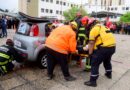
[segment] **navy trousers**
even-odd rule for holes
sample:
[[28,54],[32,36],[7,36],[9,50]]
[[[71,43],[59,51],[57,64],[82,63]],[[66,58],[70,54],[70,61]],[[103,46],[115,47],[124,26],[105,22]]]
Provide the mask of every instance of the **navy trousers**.
[[90,81],[96,81],[99,75],[99,67],[102,62],[103,62],[104,67],[107,74],[111,74],[112,71],[111,58],[115,51],[115,47],[100,47],[99,49],[94,51],[91,57],[91,72]]

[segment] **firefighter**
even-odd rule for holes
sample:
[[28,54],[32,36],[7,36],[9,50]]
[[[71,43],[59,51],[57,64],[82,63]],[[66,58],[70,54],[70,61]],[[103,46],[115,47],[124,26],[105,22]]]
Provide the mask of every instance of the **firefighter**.
[[86,44],[88,39],[86,33],[86,26],[85,26],[83,22],[82,24],[82,20],[85,18],[81,19],[81,26],[79,27],[78,34],[78,45],[85,46]]
[[[78,49],[79,53],[81,52],[82,54],[88,54],[87,49],[83,49],[84,46],[88,46],[86,44],[88,44],[89,39],[88,39],[89,38],[89,32],[90,30],[89,29],[91,27],[89,26],[90,24],[89,25],[87,24],[86,18],[88,18],[88,16],[85,16],[81,19],[81,27],[79,28],[79,31],[78,31],[78,41],[79,43],[78,43],[82,47]],[[86,65],[85,65],[85,68],[84,71],[90,71],[91,68],[91,64],[90,63],[92,63],[90,62],[90,58],[89,57],[86,57]],[[88,22],[91,23],[91,22]],[[86,50],[84,51],[84,50]],[[84,52],[83,51],[84,51]],[[85,52],[86,51],[86,52]]]
[[64,75],[64,79],[68,81],[72,81],[76,79],[76,78],[70,75],[68,67],[68,57],[69,53],[75,53],[76,51],[76,34],[77,24],[76,22],[72,22],[68,25],[66,25],[60,26],[53,30],[47,39],[45,45],[46,45],[47,57],[47,63],[48,79],[50,80],[54,77],[53,72],[54,68],[57,63],[59,63],[63,74]]
[[[103,62],[104,67],[106,72],[105,75],[107,78],[111,79],[112,77],[112,71],[111,58],[112,56],[115,52],[115,47],[116,43],[115,42],[115,38],[111,32],[108,28],[102,25],[98,22],[96,21],[98,20],[93,20],[93,23],[90,24],[90,29],[89,40],[88,47],[89,51],[89,55],[91,59],[91,73],[90,80],[84,83],[85,85],[95,87],[97,86],[96,80],[97,81],[99,74],[99,67],[102,62]],[[86,19],[86,22],[88,25],[91,19],[87,18]]]
[[21,63],[20,65],[21,62],[23,62],[18,59],[22,58],[20,56],[14,48],[14,46],[13,48],[14,44],[12,40],[11,39],[7,39],[6,44],[7,45],[4,45],[0,46],[0,74],[1,76],[4,75],[10,71],[12,71],[16,69],[16,68],[20,68]]

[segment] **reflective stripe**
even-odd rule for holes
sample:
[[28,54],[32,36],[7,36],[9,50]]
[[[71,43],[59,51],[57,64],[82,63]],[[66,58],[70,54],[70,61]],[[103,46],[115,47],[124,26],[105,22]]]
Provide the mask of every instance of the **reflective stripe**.
[[0,65],[4,65],[8,63],[8,60],[4,61],[6,62],[0,62]]
[[80,30],[85,30],[84,26],[83,28],[78,29]]
[[86,69],[91,69],[91,66],[90,65],[86,65]]
[[113,70],[106,70],[106,72],[111,72]]
[[0,53],[0,57],[2,57],[8,59],[10,58],[10,56],[2,53]]
[[100,75],[98,74],[96,75],[91,75],[92,77],[96,77]]
[[1,66],[5,73],[6,72],[7,74],[7,71],[6,66]]
[[14,59],[9,59],[9,62],[12,62],[13,60]]
[[79,34],[79,36],[82,36],[86,38],[86,35],[84,34]]

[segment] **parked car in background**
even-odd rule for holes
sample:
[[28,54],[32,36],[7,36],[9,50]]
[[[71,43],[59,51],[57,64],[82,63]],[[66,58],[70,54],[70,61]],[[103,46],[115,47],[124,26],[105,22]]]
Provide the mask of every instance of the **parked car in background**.
[[14,46],[23,57],[29,61],[37,61],[40,68],[46,68],[47,66],[46,59],[47,59],[45,47],[45,41],[48,34],[48,27],[47,27],[50,22],[50,20],[41,18],[31,17],[26,15],[22,13],[20,13],[21,16],[19,25],[13,38],[14,42]]

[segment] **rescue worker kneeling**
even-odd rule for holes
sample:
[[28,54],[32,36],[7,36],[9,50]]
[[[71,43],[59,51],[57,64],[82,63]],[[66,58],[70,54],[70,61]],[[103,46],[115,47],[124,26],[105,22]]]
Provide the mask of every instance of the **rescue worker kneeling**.
[[18,60],[21,58],[19,54],[17,52],[13,46],[14,46],[14,44],[12,40],[11,39],[7,39],[6,44],[7,45],[4,45],[0,46],[0,74],[1,76],[6,74],[7,73],[14,70],[18,68],[20,68],[21,64],[22,66],[21,62],[23,61]]
[[47,57],[47,67],[48,75],[48,79],[52,79],[54,77],[53,72],[54,68],[57,63],[59,63],[63,74],[64,75],[64,79],[68,81],[72,81],[76,79],[76,78],[70,75],[68,67],[68,57],[69,53],[75,53],[76,51],[76,35],[77,23],[75,22],[71,22],[70,25],[66,25],[60,26],[53,30],[47,39],[45,45],[46,45]]

